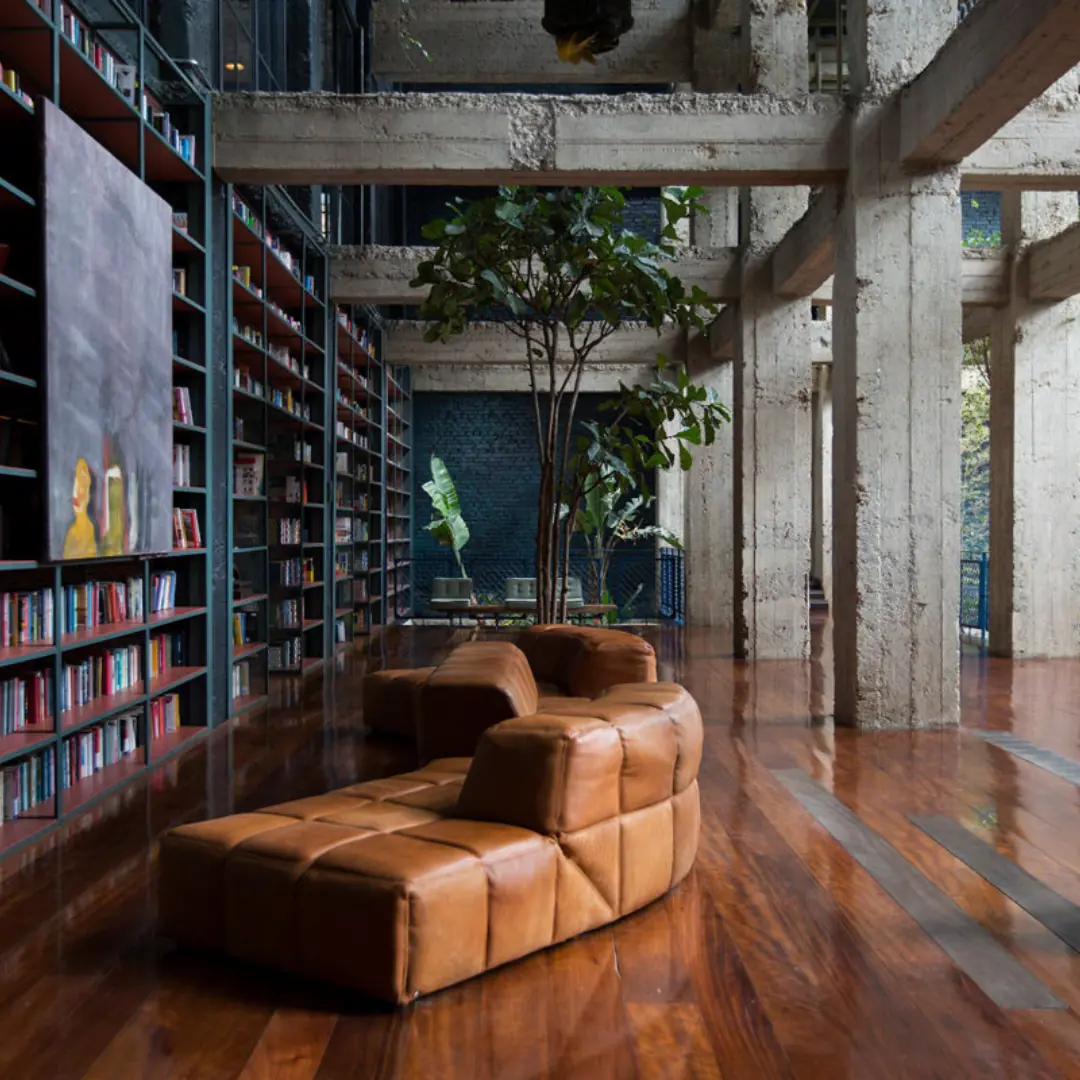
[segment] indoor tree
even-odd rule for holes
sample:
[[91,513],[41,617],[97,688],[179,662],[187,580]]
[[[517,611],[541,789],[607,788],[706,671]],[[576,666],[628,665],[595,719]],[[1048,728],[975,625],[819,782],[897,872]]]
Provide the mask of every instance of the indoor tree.
[[[602,462],[614,467],[620,483],[648,486],[648,473],[658,468],[690,467],[690,445],[710,442],[727,413],[705,390],[693,386],[683,373],[675,384],[660,375],[651,387],[623,387],[618,398],[608,403],[613,419],[574,444],[573,428],[583,375],[604,342],[623,327],[646,325],[659,333],[671,323],[703,330],[715,310],[697,285],[690,294],[664,264],[676,255],[677,224],[692,212],[703,212],[700,188],[674,189],[663,196],[665,224],[658,244],[623,229],[624,195],[613,187],[545,191],[523,187],[501,187],[496,195],[472,200],[458,198],[448,204],[449,216],[428,223],[422,234],[438,248],[419,267],[412,286],[429,290],[419,316],[429,323],[424,339],[433,343],[467,331],[471,319],[496,317],[520,340],[529,371],[540,471],[536,555],[538,616],[543,623],[565,617],[565,593],[570,541],[577,510]],[[563,526],[559,506],[572,508]]]

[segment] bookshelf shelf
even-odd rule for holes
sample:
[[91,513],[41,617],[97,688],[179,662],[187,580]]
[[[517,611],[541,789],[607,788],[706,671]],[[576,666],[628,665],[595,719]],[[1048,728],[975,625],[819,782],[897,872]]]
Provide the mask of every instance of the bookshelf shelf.
[[181,726],[176,730],[154,738],[151,743],[151,759],[153,763],[158,763],[163,759],[173,755],[187,744],[206,735],[208,728],[197,726]]
[[149,697],[155,697],[166,693],[207,673],[207,667],[172,667],[166,669],[162,674],[151,679],[150,684]]
[[33,299],[37,297],[37,291],[29,286],[6,275],[0,273],[0,300],[26,298]]
[[235,717],[264,705],[268,702],[268,695],[259,695],[251,694],[249,695],[242,695],[233,699],[230,710],[230,715]]
[[140,620],[128,620],[123,622],[109,623],[102,624],[93,628],[66,633],[61,637],[61,650],[68,650],[140,632],[145,628],[145,624]]
[[37,748],[45,746],[55,738],[55,729],[50,726],[29,726],[11,734],[0,736],[0,764],[32,752]]
[[107,695],[103,695],[86,704],[59,713],[60,726],[64,734],[98,721],[104,720],[115,714],[134,707],[142,703],[146,697],[143,684],[140,682],[133,687]]
[[194,312],[205,314],[205,308],[184,294],[174,291],[173,294],[173,313]]
[[173,243],[174,251],[191,253],[206,254],[206,250],[204,246],[196,240],[185,230],[173,225]]
[[133,778],[144,770],[147,764],[142,753],[136,753],[102,769],[90,777],[77,782],[62,793],[65,810],[69,812],[84,808],[88,804],[110,792],[120,784]]
[[56,825],[56,817],[40,817],[24,816],[0,824],[0,855],[5,854],[17,847],[24,846]]
[[42,643],[4,648],[0,648],[0,669],[7,666],[45,657],[54,652],[54,645]]
[[150,614],[147,621],[148,627],[155,628],[172,624],[208,614],[206,607],[191,606],[193,607],[174,607]]
[[37,204],[35,199],[15,185],[0,176],[0,209],[10,210],[35,209]]
[[0,82],[0,119],[6,120],[23,116],[32,116],[34,112],[33,106],[29,105],[14,93],[4,84]]
[[204,366],[187,358],[176,355],[173,355],[173,366],[183,368],[201,374],[205,374],[206,370]]
[[268,642],[255,642],[250,644],[238,645],[234,645],[233,650],[233,663],[238,661],[257,654],[268,648]]

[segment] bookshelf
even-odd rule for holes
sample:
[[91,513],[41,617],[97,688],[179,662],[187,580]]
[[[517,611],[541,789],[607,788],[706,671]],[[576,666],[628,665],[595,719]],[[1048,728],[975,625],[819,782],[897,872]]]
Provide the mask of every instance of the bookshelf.
[[325,662],[329,637],[328,603],[334,592],[333,539],[328,527],[328,427],[334,382],[330,376],[333,350],[327,348],[326,248],[295,206],[277,189],[230,189],[229,264],[232,270],[229,302],[231,394],[231,559],[233,642],[232,715],[266,701],[270,674],[305,674]]
[[[0,855],[36,839],[114,792],[127,781],[166,760],[206,732],[211,722],[207,660],[210,648],[208,550],[214,541],[205,498],[213,467],[207,431],[207,365],[213,304],[207,246],[211,195],[204,155],[210,143],[210,110],[206,95],[171,64],[126,6],[97,0],[90,16],[77,5],[44,0],[0,0],[0,245],[0,334],[9,362],[0,366],[0,820]],[[39,105],[49,98],[165,199],[173,208],[173,266],[174,512],[180,511],[177,550],[148,557],[43,564],[43,501],[44,327]]]
[[335,437],[335,645],[343,647],[357,635],[369,634],[373,626],[382,624],[381,588],[383,563],[382,531],[383,485],[384,369],[379,355],[380,331],[371,311],[357,305],[336,308],[337,374]]
[[412,541],[413,511],[411,447],[412,443],[412,404],[411,373],[410,368],[387,364],[386,380],[385,465],[385,521],[386,555],[385,585],[386,589],[385,620],[387,625],[404,620],[412,613]]

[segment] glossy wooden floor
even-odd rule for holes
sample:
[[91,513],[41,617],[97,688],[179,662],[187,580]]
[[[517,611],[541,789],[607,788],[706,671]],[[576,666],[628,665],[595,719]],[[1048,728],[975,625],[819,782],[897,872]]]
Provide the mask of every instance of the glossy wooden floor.
[[[617,925],[392,1013],[337,992],[232,963],[180,953],[155,942],[155,839],[171,824],[321,791],[410,765],[396,745],[364,739],[358,702],[360,677],[369,665],[411,666],[436,656],[449,645],[449,630],[400,630],[383,642],[383,655],[349,654],[324,678],[281,688],[282,704],[203,744],[183,760],[91,814],[35,858],[17,855],[0,866],[0,1078],[351,1080],[755,1080],[759,1078],[860,1078],[1080,1077],[1080,957],[906,820],[910,812],[948,814],[963,821],[1057,891],[1080,904],[1080,790],[964,733],[859,735],[829,726],[830,676],[819,625],[813,662],[742,665],[731,661],[725,638],[702,631],[656,634],[664,676],[682,680],[701,702],[708,726],[702,778],[703,836],[697,867],[677,893]],[[996,1007],[777,782],[770,768],[804,768],[888,840],[1070,1006],[1066,1011],[1006,1013]],[[1080,662],[1012,664],[964,656],[964,723],[1008,729],[1068,756],[1080,759]]]

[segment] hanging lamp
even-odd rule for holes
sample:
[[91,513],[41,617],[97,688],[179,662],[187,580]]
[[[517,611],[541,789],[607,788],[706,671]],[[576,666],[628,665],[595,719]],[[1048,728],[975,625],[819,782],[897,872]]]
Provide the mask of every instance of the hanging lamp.
[[555,38],[560,59],[576,65],[583,61],[595,63],[595,56],[614,50],[618,46],[621,35],[633,28],[632,0],[545,0],[542,27]]

